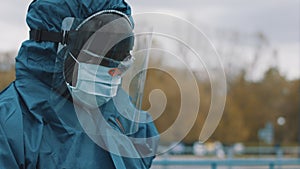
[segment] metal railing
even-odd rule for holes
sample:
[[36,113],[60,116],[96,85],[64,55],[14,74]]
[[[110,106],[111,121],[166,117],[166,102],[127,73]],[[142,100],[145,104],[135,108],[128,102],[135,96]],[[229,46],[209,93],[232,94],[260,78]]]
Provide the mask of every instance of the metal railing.
[[164,168],[170,166],[210,166],[211,169],[217,169],[217,167],[222,166],[226,166],[230,167],[237,166],[267,166],[271,169],[275,169],[276,166],[297,166],[297,168],[300,168],[300,159],[296,158],[288,159],[280,159],[276,158],[272,159],[253,158],[251,159],[224,159],[220,160],[214,159],[202,159],[204,160],[198,159],[194,159],[190,160],[188,159],[184,160],[162,159],[154,160],[153,162],[153,166],[163,166]]

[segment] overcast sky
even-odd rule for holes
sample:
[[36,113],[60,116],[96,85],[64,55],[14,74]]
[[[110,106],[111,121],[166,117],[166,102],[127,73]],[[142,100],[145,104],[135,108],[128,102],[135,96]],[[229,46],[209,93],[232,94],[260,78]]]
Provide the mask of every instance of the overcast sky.
[[[253,0],[249,1],[233,0],[224,0],[220,1],[212,0],[128,0],[133,10],[133,14],[144,12],[163,12],[186,18],[192,22],[196,22],[211,28],[222,29],[230,29],[246,33],[263,32],[267,37],[272,45],[279,49],[279,55],[280,69],[291,77],[300,77],[300,4],[300,0]],[[28,5],[32,0],[6,0],[5,2],[2,0],[0,8],[0,35],[1,39],[0,46],[0,51],[12,50],[16,50],[20,47],[21,42],[28,38],[28,29],[25,22],[25,17]]]
[[249,1],[233,0],[223,0],[221,1],[211,0],[152,0],[127,0],[133,7],[133,12],[156,11],[167,11],[182,14],[191,17],[193,16],[202,22],[209,25],[224,28],[232,28],[244,31],[262,31],[269,36],[272,40],[280,41],[299,42],[300,16],[300,0],[289,0],[285,1],[279,0],[253,0]]
[[214,29],[221,29],[232,30],[247,34],[253,34],[257,32],[262,32],[268,39],[273,48],[278,49],[278,63],[282,73],[291,78],[300,78],[300,0],[288,0],[284,1],[280,0],[253,0],[249,1],[233,0],[224,0],[220,1],[212,0],[150,0],[127,0],[133,7],[133,13],[152,12],[151,11],[168,13],[183,17],[192,22],[200,23],[199,28],[204,27],[208,27]]

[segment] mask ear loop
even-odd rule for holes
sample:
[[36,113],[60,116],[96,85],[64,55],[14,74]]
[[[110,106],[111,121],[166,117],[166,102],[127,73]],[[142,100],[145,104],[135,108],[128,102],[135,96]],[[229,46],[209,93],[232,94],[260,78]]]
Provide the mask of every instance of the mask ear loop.
[[77,64],[80,64],[78,60],[74,57],[72,53],[71,52],[69,53],[70,55]]
[[[73,60],[77,63],[78,66],[80,66],[80,62],[75,58],[71,52],[69,52],[69,54]],[[65,83],[71,88],[74,89],[78,88],[77,87],[77,81],[75,87],[73,86],[68,82]],[[75,66],[74,64],[74,68],[75,70]],[[73,72],[74,74],[74,69]],[[78,77],[78,72],[77,75]],[[78,70],[77,69],[77,71],[78,71]]]

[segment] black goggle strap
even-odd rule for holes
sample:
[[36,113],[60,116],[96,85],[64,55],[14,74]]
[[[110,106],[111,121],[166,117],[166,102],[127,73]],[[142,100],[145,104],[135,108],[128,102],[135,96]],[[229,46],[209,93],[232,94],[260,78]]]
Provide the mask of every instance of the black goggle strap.
[[78,32],[76,31],[70,31],[54,32],[42,30],[38,30],[32,29],[34,30],[30,30],[29,34],[30,38],[28,39],[38,42],[44,42],[44,41],[48,42],[52,42],[59,43],[64,44],[62,45],[68,44],[70,34],[75,34]]

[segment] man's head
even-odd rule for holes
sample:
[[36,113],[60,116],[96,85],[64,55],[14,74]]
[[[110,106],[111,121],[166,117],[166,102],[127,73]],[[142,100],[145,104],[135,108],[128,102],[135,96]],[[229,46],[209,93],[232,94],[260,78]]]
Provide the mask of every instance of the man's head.
[[131,58],[130,51],[132,50],[134,38],[133,37],[133,25],[127,16],[123,14],[116,11],[105,11],[94,14],[85,20],[78,26],[74,32],[71,29],[69,36],[67,47],[67,55],[71,55],[73,57],[67,56],[64,64],[64,69],[65,79],[67,83],[74,85],[77,83],[77,73],[78,69],[77,61],[79,62],[98,65],[114,68],[118,68],[120,66],[120,62],[127,60]]

